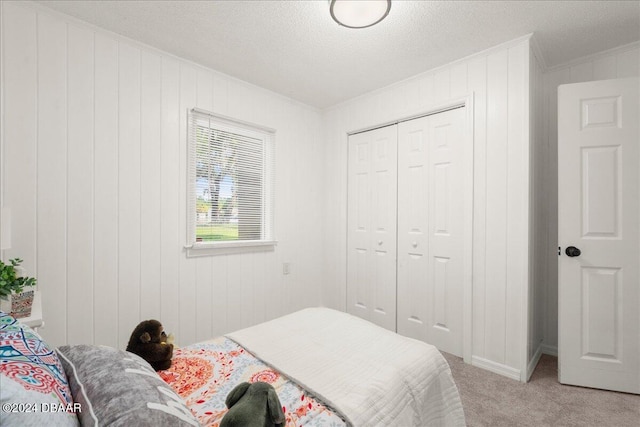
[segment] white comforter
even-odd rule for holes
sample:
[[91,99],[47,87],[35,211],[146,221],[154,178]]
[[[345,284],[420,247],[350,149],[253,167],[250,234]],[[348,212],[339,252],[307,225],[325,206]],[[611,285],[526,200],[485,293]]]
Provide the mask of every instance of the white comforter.
[[323,400],[354,426],[465,426],[464,415],[459,395],[448,365],[437,349],[428,344],[401,336],[346,313],[324,308],[310,308],[268,322],[232,333],[227,336]]

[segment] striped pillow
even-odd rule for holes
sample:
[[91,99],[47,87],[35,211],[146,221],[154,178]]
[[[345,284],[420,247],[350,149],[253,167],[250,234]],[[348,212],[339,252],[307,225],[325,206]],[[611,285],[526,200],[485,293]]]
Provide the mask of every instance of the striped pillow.
[[57,350],[68,377],[75,400],[82,405],[82,412],[78,415],[83,426],[107,425],[112,426],[172,426],[179,427],[198,426],[199,423],[180,397],[167,385],[145,360],[132,353],[105,346],[84,345],[61,346]]

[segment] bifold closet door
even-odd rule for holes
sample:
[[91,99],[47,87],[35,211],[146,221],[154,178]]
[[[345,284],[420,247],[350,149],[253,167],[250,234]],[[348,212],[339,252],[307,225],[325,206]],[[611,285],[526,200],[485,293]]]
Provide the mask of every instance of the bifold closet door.
[[348,149],[348,191],[347,311],[390,330],[396,331],[396,233],[397,217],[396,213],[397,185],[397,130],[395,125],[349,136]]
[[446,352],[462,356],[462,310],[464,207],[464,186],[463,155],[465,115],[465,107],[400,123],[398,129],[398,280],[397,288],[398,332],[403,335],[425,341]]

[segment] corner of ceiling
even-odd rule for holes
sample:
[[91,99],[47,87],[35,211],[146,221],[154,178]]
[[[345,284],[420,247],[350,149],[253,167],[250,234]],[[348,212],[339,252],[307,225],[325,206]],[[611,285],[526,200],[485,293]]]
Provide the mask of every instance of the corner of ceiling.
[[538,62],[543,73],[547,71],[548,67],[544,54],[540,46],[538,39],[534,33],[530,33],[530,44],[531,50],[534,55],[538,61]]

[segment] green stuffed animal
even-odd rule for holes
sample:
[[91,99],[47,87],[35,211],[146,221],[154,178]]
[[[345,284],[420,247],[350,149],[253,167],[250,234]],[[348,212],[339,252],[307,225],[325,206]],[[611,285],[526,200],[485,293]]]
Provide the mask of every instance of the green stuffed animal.
[[239,383],[230,393],[224,402],[229,409],[220,423],[220,427],[284,427],[285,417],[280,401],[274,388],[270,384],[263,382],[256,382],[251,384],[247,382]]

